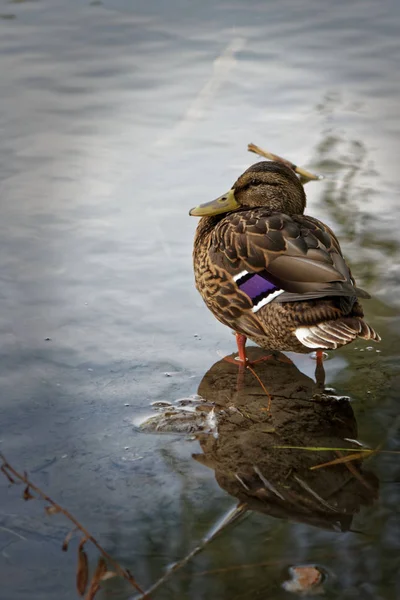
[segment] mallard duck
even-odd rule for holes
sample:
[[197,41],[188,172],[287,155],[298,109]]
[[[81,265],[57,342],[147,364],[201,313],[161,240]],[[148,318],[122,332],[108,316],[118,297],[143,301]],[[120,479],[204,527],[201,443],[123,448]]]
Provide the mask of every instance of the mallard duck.
[[321,355],[323,350],[339,348],[359,338],[380,342],[380,337],[365,320],[359,298],[365,299],[371,296],[357,286],[343,257],[338,240],[332,230],[319,220],[304,214],[306,199],[304,188],[294,170],[282,162],[262,161],[251,165],[237,180],[229,191],[215,200],[190,209],[190,215],[201,217],[195,235],[193,257],[196,286],[207,306],[219,321],[231,328],[236,334],[240,360],[246,362],[245,344],[248,337],[264,349],[302,353],[316,351]]

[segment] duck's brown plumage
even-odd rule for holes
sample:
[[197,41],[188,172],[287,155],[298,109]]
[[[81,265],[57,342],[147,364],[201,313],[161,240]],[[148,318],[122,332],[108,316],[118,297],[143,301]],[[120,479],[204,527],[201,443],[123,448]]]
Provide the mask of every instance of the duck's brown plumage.
[[[308,353],[313,348],[335,348],[346,344],[358,337],[378,341],[379,337],[363,319],[363,310],[357,298],[369,298],[368,294],[358,288],[342,255],[339,243],[331,229],[316,219],[303,214],[306,201],[303,187],[293,171],[281,163],[263,161],[252,166],[237,180],[232,189],[237,206],[235,211],[202,218],[197,228],[194,245],[194,266],[196,285],[207,306],[219,320],[237,332],[247,336],[264,348]],[[251,279],[262,290],[269,285],[276,295],[270,302],[257,308],[254,297],[247,292],[245,281]]]

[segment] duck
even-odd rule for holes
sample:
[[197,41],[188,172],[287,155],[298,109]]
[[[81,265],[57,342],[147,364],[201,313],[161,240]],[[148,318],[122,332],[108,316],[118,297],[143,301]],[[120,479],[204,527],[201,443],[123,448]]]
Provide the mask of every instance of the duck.
[[275,160],[263,160],[252,165],[240,175],[229,191],[216,199],[192,208],[188,214],[200,218],[195,234],[193,252],[195,284],[207,307],[220,322],[232,329],[236,336],[239,361],[246,364],[246,339],[269,351],[304,353],[316,352],[317,359],[322,360],[323,352],[346,346],[358,338],[379,342],[381,336],[366,322],[360,300],[369,299],[370,294],[358,287],[344,258],[338,239],[330,227],[314,217],[305,214],[306,198],[304,187],[296,173],[294,165]]

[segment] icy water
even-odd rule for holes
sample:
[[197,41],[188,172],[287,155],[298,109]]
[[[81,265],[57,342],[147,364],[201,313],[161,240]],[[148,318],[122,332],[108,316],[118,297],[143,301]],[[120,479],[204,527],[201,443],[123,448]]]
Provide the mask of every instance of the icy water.
[[[237,416],[201,440],[186,439],[185,434],[149,434],[138,430],[137,423],[155,414],[152,402],[170,402],[215,388],[221,402],[232,402],[232,378],[203,379],[216,362],[235,350],[233,335],[208,313],[192,284],[191,248],[196,219],[187,217],[189,208],[224,193],[242,170],[257,160],[245,150],[251,141],[326,176],[323,182],[307,184],[308,212],[335,227],[359,284],[374,296],[364,304],[369,321],[383,336],[379,347],[360,342],[330,356],[326,363],[327,385],[352,402],[334,400],[325,408],[339,427],[336,431],[306,401],[315,364],[310,357],[295,357],[289,381],[299,381],[278,419],[280,439],[291,445],[338,443],[346,437],[386,450],[399,450],[398,386],[400,269],[398,265],[399,191],[400,4],[393,1],[205,1],[194,2],[43,0],[0,1],[0,169],[1,191],[0,242],[0,317],[1,359],[0,448],[9,461],[76,516],[114,558],[131,570],[142,587],[148,589],[172,564],[188,555],[249,490],[262,503],[262,479],[239,469],[260,460],[262,475],[284,499],[269,489],[275,502],[262,512],[254,499],[249,516],[222,532],[150,597],[159,599],[258,598],[281,600],[297,596],[283,587],[290,566],[317,564],[327,576],[322,586],[327,599],[393,600],[400,597],[399,455],[382,453],[358,465],[358,478],[345,467],[318,469],[306,481],[309,465],[323,462],[325,454],[307,455],[299,467],[297,450],[267,459],[259,450],[273,441],[270,425],[262,426],[265,406],[247,373]],[[60,545],[70,527],[60,515],[46,516],[40,503],[22,501],[22,488],[10,487],[4,477],[0,479],[0,599],[65,600],[75,598],[76,539],[65,555]],[[98,598],[130,599],[135,590],[119,579],[108,580]],[[90,549],[90,562],[94,565],[98,554]],[[282,475],[288,486],[276,489]],[[210,425],[209,406],[202,417]],[[303,483],[292,480],[293,468]],[[259,423],[254,434],[248,422]]]

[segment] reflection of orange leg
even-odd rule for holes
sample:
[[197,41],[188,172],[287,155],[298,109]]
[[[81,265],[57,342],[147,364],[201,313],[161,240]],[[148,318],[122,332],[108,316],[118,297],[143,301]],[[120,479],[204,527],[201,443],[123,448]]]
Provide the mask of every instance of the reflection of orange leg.
[[272,398],[262,381],[255,371],[251,366],[247,365],[247,367],[256,379],[265,393],[268,399],[268,404],[266,408],[266,409],[269,413],[270,410]]
[[323,350],[317,350],[316,353],[316,363],[315,376],[317,385],[321,388],[324,388],[325,382],[325,372],[323,363],[324,359],[324,354]]
[[250,366],[258,364],[258,363],[274,359],[275,358],[274,355],[270,354],[271,355],[265,355],[264,357],[257,359],[253,361],[248,361],[248,363]]
[[244,372],[247,367],[257,380],[267,396],[268,400],[267,410],[270,411],[271,397],[258,375],[255,372],[252,367],[254,365],[260,362],[274,358],[273,355],[268,355],[254,361],[250,361],[247,359],[245,347],[247,339],[245,335],[235,332],[235,335],[238,348],[238,354],[239,370],[237,384],[237,390],[240,391],[244,383]]
[[247,366],[242,363],[235,361],[238,366],[237,381],[236,390],[238,393],[242,391],[244,387],[245,379],[245,373]]

